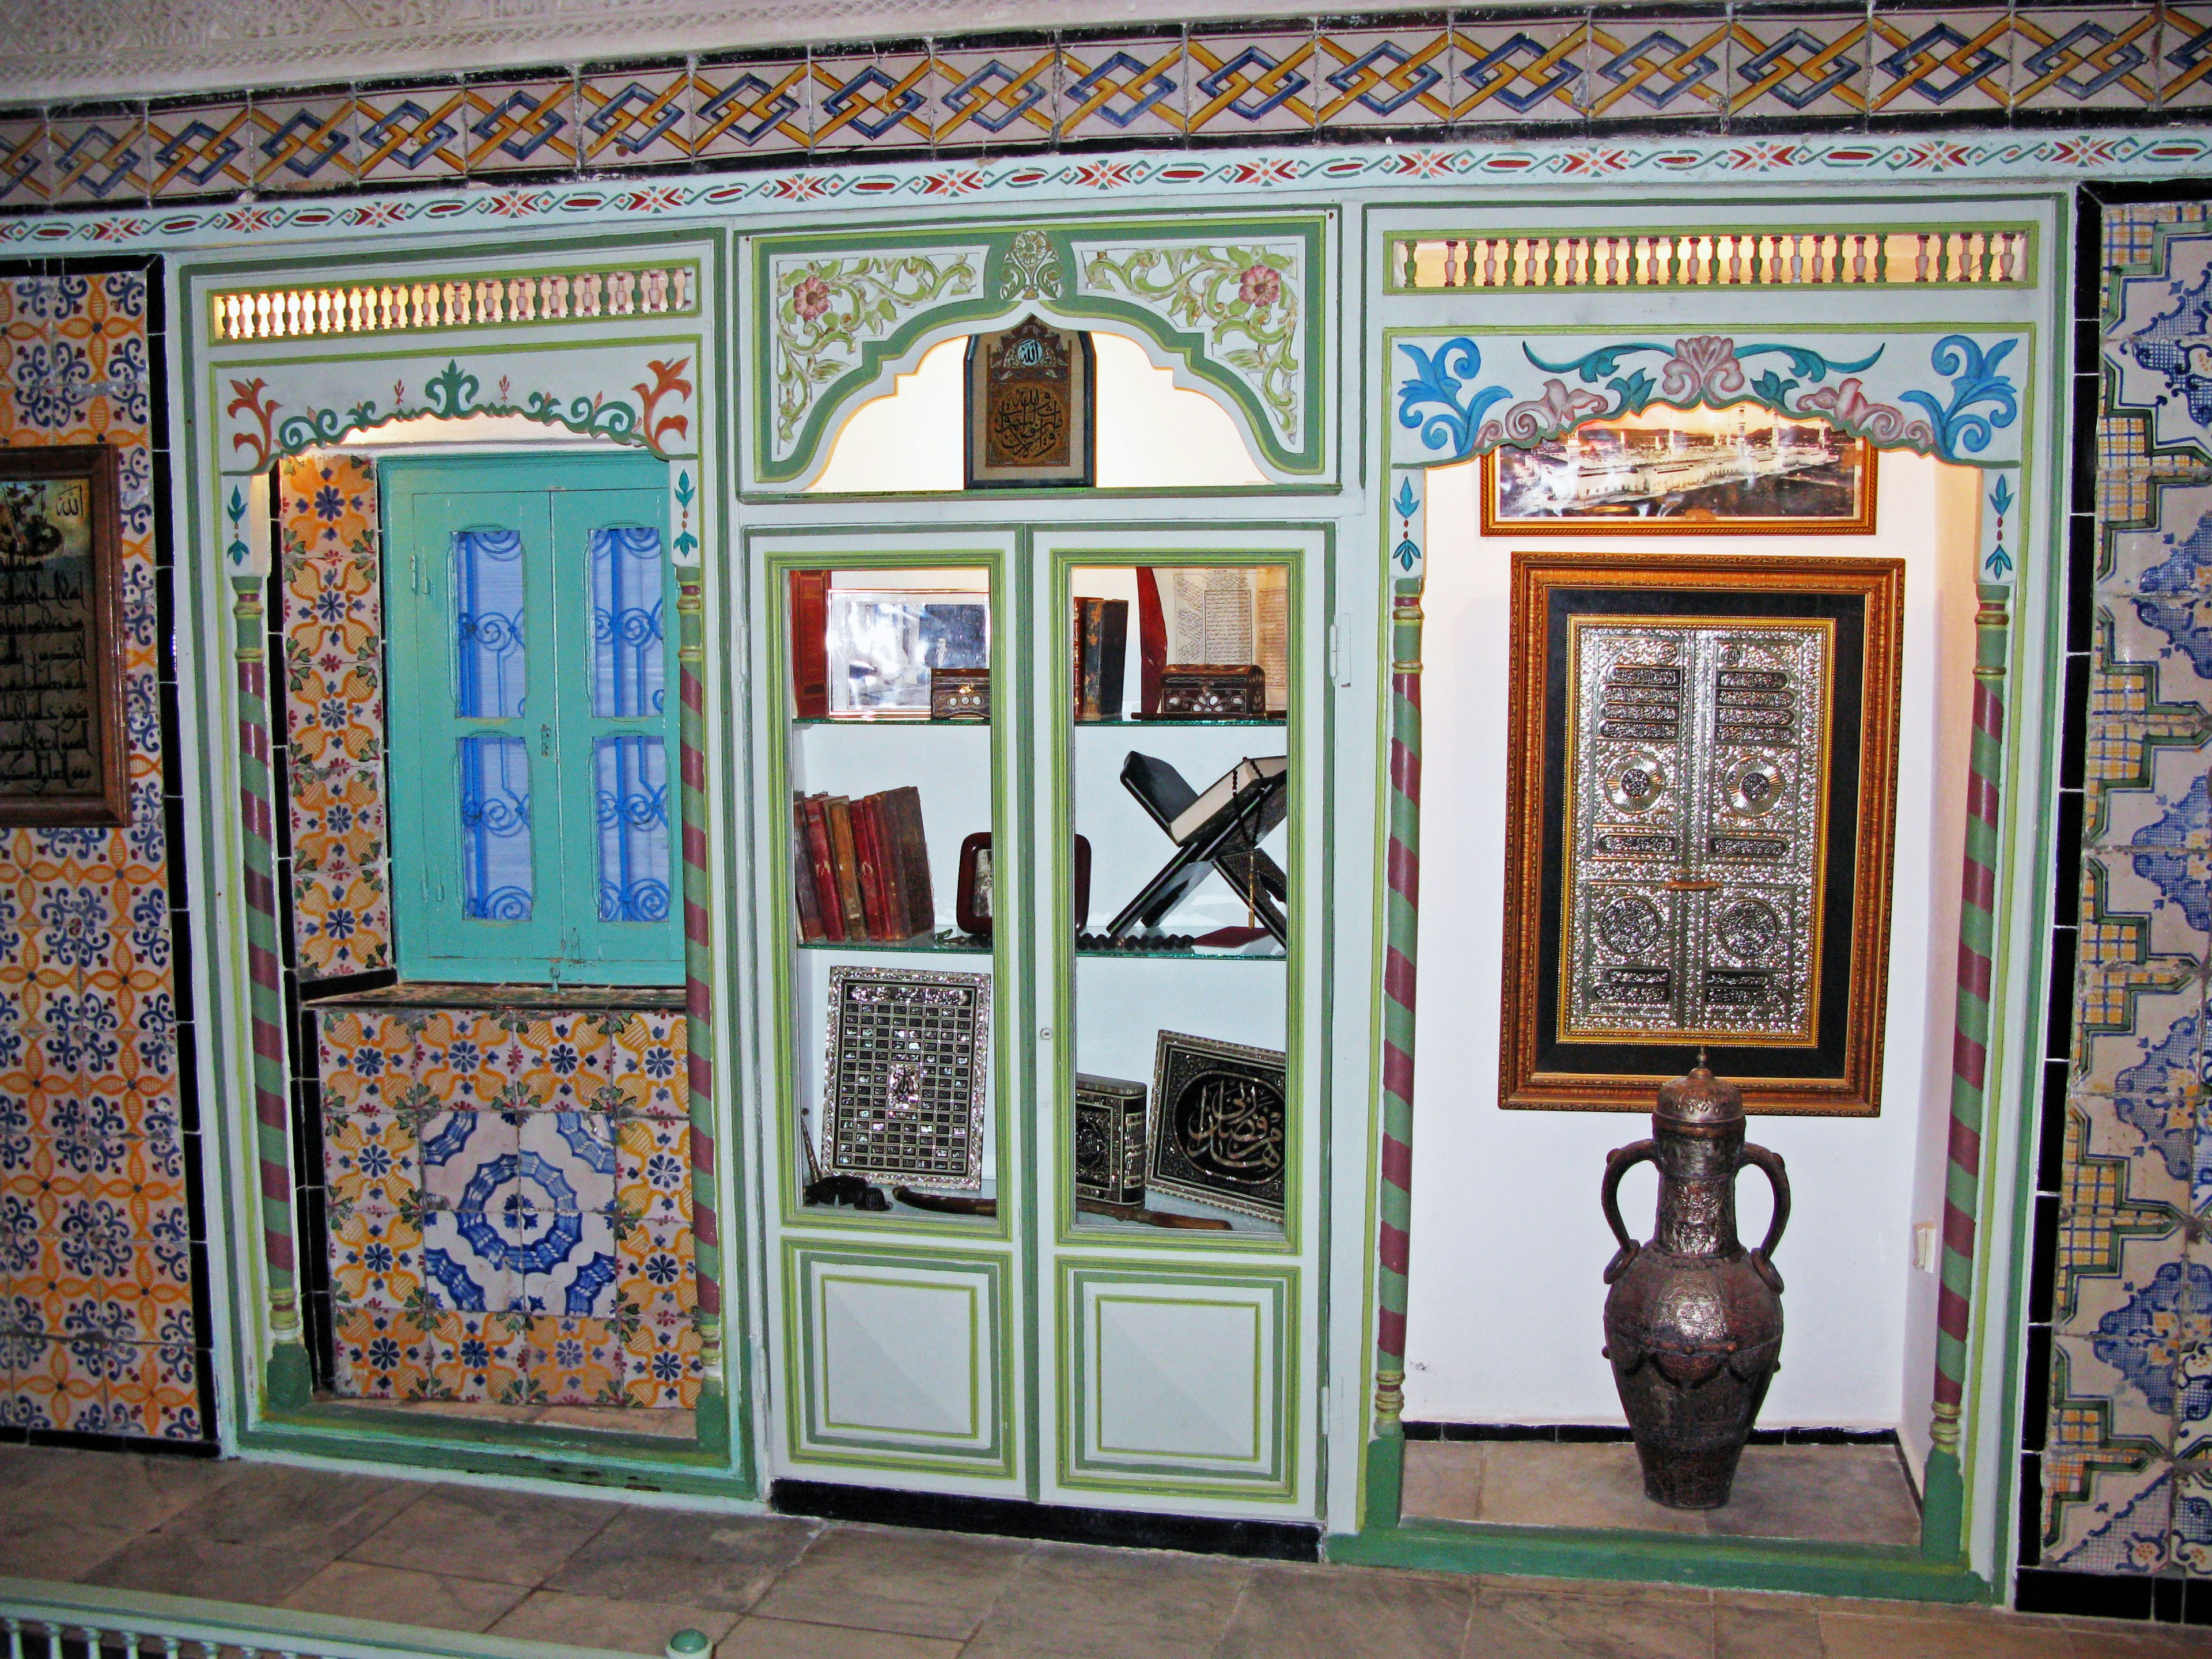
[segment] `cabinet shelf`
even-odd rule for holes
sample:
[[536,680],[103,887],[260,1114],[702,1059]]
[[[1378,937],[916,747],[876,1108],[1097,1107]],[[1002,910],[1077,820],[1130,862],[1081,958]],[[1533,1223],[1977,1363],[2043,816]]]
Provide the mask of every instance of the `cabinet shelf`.
[[1188,728],[1235,727],[1269,727],[1282,729],[1287,725],[1284,715],[1257,717],[1150,720],[1123,717],[1116,720],[1076,720],[1072,722],[1077,731],[1100,729],[1150,732]]
[[888,729],[914,730],[945,729],[988,730],[989,720],[971,718],[940,720],[918,716],[844,716],[793,718],[789,723],[796,728],[855,728],[878,731]]
[[1200,950],[1197,949],[1126,951],[1112,947],[1077,947],[1075,954],[1083,960],[1104,959],[1129,962],[1168,960],[1281,963],[1286,960],[1286,952],[1280,945],[1265,950]]
[[895,942],[857,940],[799,940],[799,949],[815,951],[836,951],[890,954],[958,954],[991,957],[994,947],[991,940],[947,930],[933,936]]

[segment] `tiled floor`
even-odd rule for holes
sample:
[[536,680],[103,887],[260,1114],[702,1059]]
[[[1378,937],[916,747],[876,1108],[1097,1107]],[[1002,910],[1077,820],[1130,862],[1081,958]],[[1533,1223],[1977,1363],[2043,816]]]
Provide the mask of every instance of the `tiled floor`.
[[1920,1512],[1895,1449],[1881,1445],[1755,1445],[1747,1448],[1727,1506],[1697,1512],[1667,1509],[1646,1498],[1636,1449],[1627,1443],[1411,1441],[1407,1447],[1404,1510],[1407,1516],[1496,1523],[1644,1530],[1875,1544],[1915,1545],[1920,1537]]
[[273,1466],[0,1446],[0,1574],[70,1580],[652,1654],[685,1626],[716,1638],[720,1659],[2141,1659],[2212,1651],[2212,1632],[1803,1597],[1297,1565],[672,1510]]

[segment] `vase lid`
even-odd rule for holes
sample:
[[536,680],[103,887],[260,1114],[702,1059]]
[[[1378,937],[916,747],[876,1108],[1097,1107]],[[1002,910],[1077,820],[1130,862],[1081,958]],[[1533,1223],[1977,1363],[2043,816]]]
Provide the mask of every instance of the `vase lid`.
[[1655,1116],[1656,1120],[1684,1123],[1711,1124],[1742,1121],[1746,1116],[1741,1090],[1735,1085],[1717,1076],[1706,1066],[1701,1051],[1698,1064],[1685,1075],[1660,1085]]

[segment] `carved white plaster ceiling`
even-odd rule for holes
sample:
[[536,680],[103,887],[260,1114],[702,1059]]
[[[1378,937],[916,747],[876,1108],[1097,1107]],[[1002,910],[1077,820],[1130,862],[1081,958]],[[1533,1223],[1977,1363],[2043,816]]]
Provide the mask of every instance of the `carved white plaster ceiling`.
[[[1190,0],[5,0],[0,6],[0,102],[18,102],[324,82],[400,74],[480,70],[602,58],[811,43],[866,46],[867,42],[997,29],[1182,22],[1191,17]],[[1310,14],[1313,0],[1225,0],[1212,15],[1259,17]]]

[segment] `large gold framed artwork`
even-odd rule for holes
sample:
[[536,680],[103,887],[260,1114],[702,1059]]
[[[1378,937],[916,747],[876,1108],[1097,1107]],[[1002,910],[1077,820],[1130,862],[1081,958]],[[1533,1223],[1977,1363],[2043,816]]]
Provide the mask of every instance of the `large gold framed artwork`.
[[1698,1053],[1744,1089],[1747,1105],[1771,1113],[1874,1115],[1878,1112],[1892,870],[1904,565],[1897,560],[1521,552],[1514,555],[1501,1104],[1511,1108],[1647,1111],[1654,1085],[1694,1065]]

